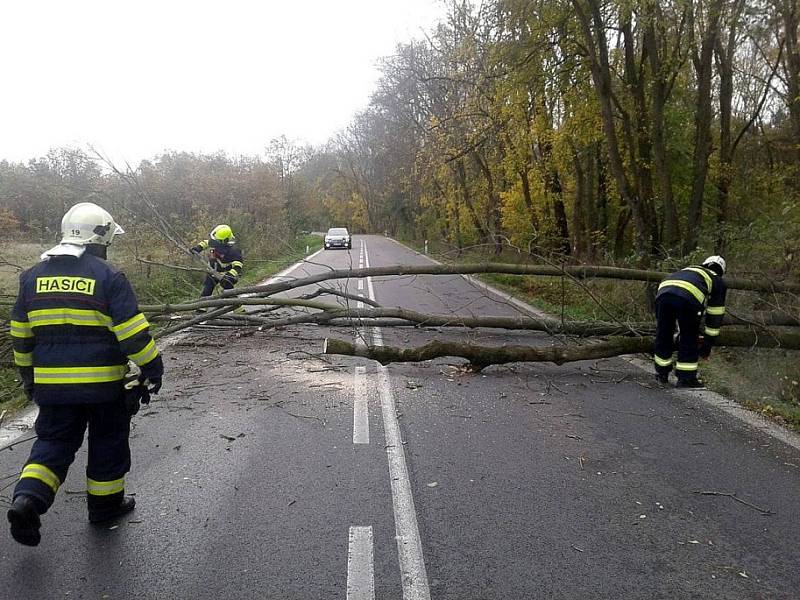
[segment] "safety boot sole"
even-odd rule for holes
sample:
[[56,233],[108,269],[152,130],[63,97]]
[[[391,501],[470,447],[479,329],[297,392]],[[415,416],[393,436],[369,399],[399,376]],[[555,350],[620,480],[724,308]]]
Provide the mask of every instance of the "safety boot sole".
[[675,386],[676,388],[685,389],[706,389],[706,385],[701,381],[697,380],[691,381],[684,381],[678,380]]
[[40,528],[41,524],[40,518],[38,514],[30,503],[20,504],[16,503],[8,511],[7,516],[10,526],[10,532],[15,541],[21,544],[29,546],[37,546],[41,540]]

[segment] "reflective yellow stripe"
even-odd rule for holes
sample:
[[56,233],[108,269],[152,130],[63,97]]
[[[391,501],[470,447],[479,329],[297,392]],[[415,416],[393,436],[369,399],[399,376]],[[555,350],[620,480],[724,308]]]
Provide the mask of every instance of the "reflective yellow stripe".
[[159,355],[154,340],[151,340],[142,350],[134,354],[128,355],[128,358],[134,362],[139,366],[143,366]]
[[243,262],[239,261],[233,261],[230,263],[232,267],[238,268],[242,268],[243,266]]
[[113,366],[100,366],[96,367],[88,366],[64,367],[34,367],[34,384],[67,384],[112,382],[122,380],[127,370],[127,365],[115,365]]
[[675,365],[676,370],[687,371],[696,371],[698,368],[698,362],[690,363],[680,362],[676,362],[676,367]]
[[53,492],[57,492],[61,482],[57,475],[45,465],[34,463],[26,464],[20,476],[20,479],[30,478],[40,480],[51,488]]
[[659,290],[665,287],[673,286],[682,288],[691,293],[701,304],[705,304],[705,295],[701,290],[691,283],[680,280],[664,280],[659,286]]
[[709,306],[706,311],[708,315],[714,315],[718,316],[726,314],[725,313],[725,308],[724,306],[718,307],[713,307]]
[[237,270],[233,269],[232,269],[228,271],[228,274],[235,277],[238,277],[239,274]]
[[130,319],[111,328],[112,332],[114,332],[117,338],[120,342],[131,337],[150,326],[146,318],[142,313],[139,313]]
[[15,363],[17,366],[24,367],[33,366],[33,352],[24,353],[18,352],[14,349],[13,354]]
[[658,355],[654,356],[654,360],[655,364],[662,367],[666,367],[671,365],[673,361],[671,357],[667,359],[660,358]]
[[704,270],[700,268],[692,267],[688,267],[683,270],[691,271],[701,275],[704,279],[707,285],[708,291],[710,293],[712,289],[713,285],[713,281],[710,275]]
[[201,240],[203,241],[199,242],[198,246],[205,250],[206,249],[209,247],[209,242],[206,240]]
[[719,328],[715,328],[705,327],[704,331],[705,335],[707,335],[713,337],[717,336],[721,333]]
[[92,310],[61,308],[54,309],[43,309],[28,312],[28,316],[31,327],[54,325],[62,325],[95,326],[110,327],[112,321],[110,317],[98,311]]
[[96,496],[105,496],[119,493],[124,491],[124,477],[119,479],[111,481],[98,481],[88,478],[87,479],[87,493]]
[[14,337],[21,338],[27,338],[34,337],[31,327],[30,323],[11,320],[10,323],[10,335]]

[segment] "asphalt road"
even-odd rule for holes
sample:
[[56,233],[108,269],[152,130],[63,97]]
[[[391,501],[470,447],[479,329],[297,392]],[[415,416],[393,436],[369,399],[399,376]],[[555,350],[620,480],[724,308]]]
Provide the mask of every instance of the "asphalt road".
[[[382,367],[359,358],[319,356],[326,335],[397,345],[415,345],[437,336],[486,343],[561,343],[541,335],[486,331],[297,327],[248,335],[201,327],[174,338],[163,348],[169,374],[159,399],[134,419],[134,467],[127,480],[128,492],[137,494],[137,510],[113,526],[95,527],[86,523],[82,450],[44,523],[42,546],[32,549],[16,545],[7,533],[0,534],[0,598],[350,599],[697,598],[800,598],[800,452],[709,407],[692,393],[655,388],[649,374],[620,359],[566,365],[511,365],[468,374],[457,359]],[[510,315],[521,309],[457,276],[337,281],[344,290],[376,299],[380,304],[436,313]],[[292,278],[334,267],[420,263],[427,259],[378,236],[355,237],[352,251],[324,251],[290,273]],[[26,459],[29,443],[0,454],[0,488],[8,484]]]

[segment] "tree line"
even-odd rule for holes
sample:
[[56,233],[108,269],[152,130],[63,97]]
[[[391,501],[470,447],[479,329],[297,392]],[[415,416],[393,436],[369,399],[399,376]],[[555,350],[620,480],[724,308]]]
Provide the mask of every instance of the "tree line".
[[295,232],[310,229],[323,219],[315,216],[321,211],[311,190],[295,173],[296,166],[308,149],[299,148],[282,139],[271,141],[266,157],[231,157],[221,153],[206,155],[172,151],[132,167],[117,164],[91,149],[73,148],[55,148],[45,156],[22,163],[0,162],[0,232],[7,238],[50,243],[58,238],[61,217],[70,206],[82,201],[93,201],[107,208],[128,230],[124,240],[134,240],[144,256],[149,248],[164,244],[163,234],[165,227],[183,242],[205,238],[213,225],[229,222],[238,237],[260,251],[280,250],[280,243]]
[[799,10],[797,0],[488,0],[477,4],[456,0],[449,4],[449,16],[425,38],[404,44],[382,62],[382,79],[369,105],[328,148],[337,174],[325,191],[338,200],[333,211],[368,230],[388,230],[408,237],[446,240],[459,249],[476,243],[500,247],[506,241],[524,250],[561,253],[582,260],[633,257],[638,263],[699,252],[738,252],[744,256],[760,250],[775,269],[795,270],[800,227],[797,189],[800,160],[800,48],[798,44]]

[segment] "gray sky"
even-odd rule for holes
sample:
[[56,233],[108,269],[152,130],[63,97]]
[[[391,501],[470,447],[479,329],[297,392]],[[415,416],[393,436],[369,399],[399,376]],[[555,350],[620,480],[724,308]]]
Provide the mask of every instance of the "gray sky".
[[319,144],[348,124],[352,115],[366,105],[378,75],[375,65],[378,58],[392,53],[396,43],[420,36],[423,28],[429,29],[445,11],[436,0],[17,0],[0,1],[0,55],[2,59],[2,89],[0,93],[0,159],[24,161],[57,146],[94,144],[116,160],[126,159],[134,163],[167,149],[238,154],[260,154],[271,138],[284,134],[289,138]]

